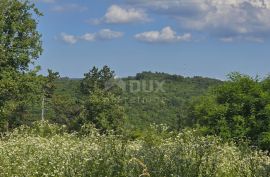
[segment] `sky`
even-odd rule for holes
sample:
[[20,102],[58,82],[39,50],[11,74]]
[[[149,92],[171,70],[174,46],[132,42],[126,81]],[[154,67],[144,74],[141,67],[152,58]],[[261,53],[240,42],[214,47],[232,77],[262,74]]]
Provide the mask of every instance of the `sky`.
[[221,79],[225,79],[227,74],[236,71],[253,76],[259,75],[263,77],[270,73],[270,0],[150,0],[35,0],[36,5],[44,15],[39,20],[38,29],[42,35],[44,51],[36,64],[41,65],[43,75],[48,68],[60,72],[61,77],[80,78],[94,66],[101,67],[106,64],[116,71],[116,75],[120,77],[132,76],[143,71],[163,72],[187,76],[200,76]]

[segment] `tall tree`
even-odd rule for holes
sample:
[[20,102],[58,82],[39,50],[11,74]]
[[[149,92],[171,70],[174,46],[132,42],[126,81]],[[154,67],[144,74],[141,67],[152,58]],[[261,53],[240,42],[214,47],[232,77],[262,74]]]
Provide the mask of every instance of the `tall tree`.
[[53,94],[56,88],[55,81],[55,80],[59,78],[60,76],[58,72],[53,72],[50,68],[48,71],[48,75],[45,79],[45,83],[43,87],[43,91],[42,104],[42,111],[41,116],[43,121],[45,120],[44,116],[45,112],[45,105],[46,101],[47,101],[53,97]]
[[23,104],[23,102],[28,102],[30,97],[29,94],[34,94],[40,92],[39,84],[35,83],[40,81],[36,75],[38,67],[34,71],[30,71],[29,66],[33,64],[35,60],[39,57],[42,52],[41,34],[37,30],[38,23],[37,18],[42,15],[34,5],[28,1],[12,0],[1,0],[0,3],[0,124],[0,128],[2,131],[8,129],[9,125],[9,115],[18,108],[18,106]]
[[37,26],[38,22],[36,18],[42,15],[35,6],[35,5],[30,3],[28,0],[24,1],[16,0],[1,0],[0,3],[0,59],[0,66],[1,70],[4,68],[13,69],[19,71],[25,71],[29,70],[29,65],[41,55],[42,49],[41,34],[37,30]]
[[95,89],[100,89],[102,90],[107,89],[106,86],[106,84],[114,79],[115,75],[114,71],[112,71],[109,67],[105,65],[102,69],[99,70],[97,67],[93,67],[89,72],[84,74],[85,77],[84,78],[81,83],[81,92],[85,95],[91,94]]
[[83,95],[84,109],[82,117],[78,122],[85,123],[92,123],[98,128],[105,131],[108,130],[121,130],[125,117],[123,108],[120,103],[120,99],[117,94],[116,90],[118,90],[116,85],[109,88],[106,87],[107,82],[109,82],[114,79],[114,72],[107,66],[105,66],[100,70],[94,66],[90,71],[91,72],[86,73],[84,78],[81,83],[81,91]]

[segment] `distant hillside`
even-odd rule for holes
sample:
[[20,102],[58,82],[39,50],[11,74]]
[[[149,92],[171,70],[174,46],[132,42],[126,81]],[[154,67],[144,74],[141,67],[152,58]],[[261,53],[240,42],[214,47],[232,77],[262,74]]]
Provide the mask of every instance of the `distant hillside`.
[[[164,91],[154,92],[156,91],[146,92],[142,90],[136,92],[124,91],[122,96],[123,104],[126,110],[128,122],[127,126],[131,129],[139,128],[142,129],[152,123],[162,124],[166,124],[174,128],[178,128],[178,126],[181,126],[181,120],[185,115],[186,108],[185,107],[187,102],[193,97],[199,96],[206,92],[209,87],[215,86],[223,82],[222,81],[215,79],[199,77],[185,77],[177,75],[172,75],[164,73],[143,72],[136,75],[137,76],[122,78],[121,80],[128,85],[132,82],[136,81],[140,82],[144,80],[147,84],[149,90],[149,81],[158,82],[162,83]],[[75,100],[79,95],[79,93],[76,93],[78,88],[80,84],[80,79],[73,79],[63,78],[57,81],[57,89],[56,94],[65,95],[69,95],[69,97],[73,97]]]
[[172,75],[164,73],[141,72],[143,73],[139,73],[134,77],[129,77],[125,79],[126,81],[135,79],[139,81],[142,80],[155,80],[164,81],[164,92],[153,92],[147,93],[143,92],[133,93],[129,93],[125,92],[124,96],[126,101],[125,107],[127,112],[131,127],[134,126],[137,128],[139,127],[143,128],[145,125],[149,125],[150,123],[165,124],[169,125],[170,127],[177,128],[181,125],[181,118],[184,118],[186,110],[186,103],[191,100],[192,97],[200,96],[207,91],[209,87],[215,86],[218,84],[222,83],[222,81],[214,79],[199,77],[185,77],[176,75]]

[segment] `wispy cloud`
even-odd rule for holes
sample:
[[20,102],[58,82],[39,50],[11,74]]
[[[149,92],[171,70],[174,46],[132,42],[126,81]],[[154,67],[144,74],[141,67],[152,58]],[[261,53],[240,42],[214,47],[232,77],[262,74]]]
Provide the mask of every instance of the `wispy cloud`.
[[149,18],[145,11],[141,9],[131,8],[127,8],[121,7],[117,5],[113,5],[108,8],[106,13],[103,17],[99,19],[95,19],[91,20],[93,23],[97,24],[101,23],[116,24],[132,23],[139,22],[144,22],[149,21]]
[[88,8],[84,6],[74,3],[69,3],[71,4],[55,5],[56,6],[52,7],[52,11],[61,13],[66,12],[82,12],[88,10]]
[[122,37],[125,34],[121,33],[123,32],[113,31],[109,29],[103,29],[95,33],[86,33],[80,36],[77,36],[64,33],[61,34],[61,39],[66,43],[71,44],[75,44],[80,41],[86,41],[90,42],[104,40],[110,40]]
[[105,40],[109,40],[122,37],[123,35],[123,33],[121,32],[113,31],[109,29],[104,29],[100,31],[96,34],[96,38],[98,39]]
[[190,41],[192,37],[193,36],[189,33],[188,33],[181,35],[177,35],[177,34],[170,26],[164,28],[160,31],[151,31],[145,32],[138,34],[135,35],[135,39],[136,39],[143,42],[154,43],[168,43],[175,42]]
[[248,36],[244,37],[246,36],[237,36],[233,37],[228,37],[220,38],[220,41],[228,43],[238,41],[246,41],[260,43],[264,42],[264,39],[259,37]]
[[54,3],[58,0],[34,0],[34,2],[38,2],[49,3]]
[[65,33],[61,33],[61,38],[64,42],[69,44],[73,44],[77,43],[78,40],[76,36],[67,34]]

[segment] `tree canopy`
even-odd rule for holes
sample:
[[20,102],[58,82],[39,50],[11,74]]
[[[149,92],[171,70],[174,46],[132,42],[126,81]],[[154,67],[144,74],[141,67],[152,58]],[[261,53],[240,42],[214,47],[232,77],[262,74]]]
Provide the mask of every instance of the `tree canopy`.
[[253,144],[261,146],[263,148],[269,149],[270,145],[269,133],[270,131],[270,95],[269,88],[270,78],[268,77],[261,81],[257,78],[253,78],[248,76],[237,73],[233,73],[229,75],[229,81],[212,90],[209,94],[196,100],[190,109],[190,113],[189,117],[193,125],[197,125],[202,131],[208,134],[213,134],[222,136],[224,138],[248,138],[252,140]]
[[34,5],[28,1],[10,0],[1,0],[0,3],[0,123],[1,121],[0,130],[6,130],[10,125],[11,116],[19,109],[23,113],[27,104],[32,102],[37,99],[41,89],[40,88],[41,77],[37,77],[38,67],[31,71],[28,67],[39,57],[42,52],[41,41],[41,35],[37,30],[38,21],[37,18],[42,15]]

